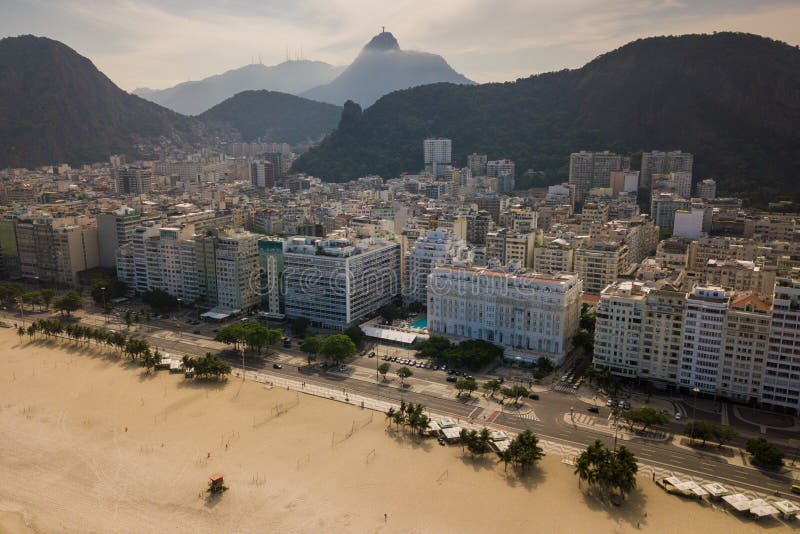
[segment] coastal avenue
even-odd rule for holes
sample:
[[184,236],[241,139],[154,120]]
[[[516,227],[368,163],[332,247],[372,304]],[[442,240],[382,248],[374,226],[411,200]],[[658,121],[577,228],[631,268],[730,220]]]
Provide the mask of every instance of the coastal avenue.
[[[308,370],[302,352],[280,348],[275,355],[268,356],[248,355],[245,368],[252,371],[286,377],[329,388],[345,389],[349,392],[385,401],[422,403],[432,412],[450,416],[480,424],[491,412],[470,402],[468,398],[455,399],[452,388],[425,387],[431,384],[441,385],[442,377],[437,383],[415,377],[407,380],[412,389],[403,391],[394,385],[369,381],[343,373]],[[730,464],[715,455],[702,453],[677,447],[666,443],[635,440],[618,440],[635,453],[643,463],[764,493],[780,492],[786,497],[792,481],[788,476]],[[599,438],[609,447],[613,446],[613,436],[590,428],[568,424],[563,419],[573,406],[579,414],[585,407],[575,396],[551,391],[541,393],[541,400],[534,404],[539,421],[520,417],[512,414],[500,413],[489,425],[515,432],[530,429],[543,439],[581,448]],[[139,334],[161,350],[196,356],[202,355],[212,349],[207,346],[210,338],[187,333],[175,340],[174,332],[153,326],[138,325]],[[364,375],[366,370],[375,377],[375,359],[358,358],[350,367]],[[241,355],[223,354],[234,369],[241,369]],[[106,327],[102,317],[89,314],[81,319],[85,322]],[[271,368],[277,360],[284,364],[282,369]],[[448,397],[433,392],[447,392]],[[414,388],[426,390],[416,392]]]

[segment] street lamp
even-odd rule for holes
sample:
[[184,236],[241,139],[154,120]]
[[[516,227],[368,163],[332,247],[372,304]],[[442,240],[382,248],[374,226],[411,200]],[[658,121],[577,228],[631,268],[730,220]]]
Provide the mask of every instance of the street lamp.
[[700,391],[698,387],[694,387],[692,390],[694,394],[693,411],[692,424],[691,439],[693,443],[696,422],[697,397],[697,395]]
[[103,296],[103,308],[105,320],[106,323],[108,323],[108,307],[107,303],[106,292],[107,288],[105,286],[101,287],[101,288]]

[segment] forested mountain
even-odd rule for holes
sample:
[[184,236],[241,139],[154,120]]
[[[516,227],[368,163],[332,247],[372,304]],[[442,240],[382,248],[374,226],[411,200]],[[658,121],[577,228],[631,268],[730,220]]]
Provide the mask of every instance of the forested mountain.
[[396,38],[389,32],[384,31],[374,37],[362,50],[356,59],[335,79],[329,83],[302,93],[302,96],[315,100],[341,105],[348,100],[355,101],[366,108],[382,96],[393,91],[431,83],[444,82],[471,84],[470,80],[453,70],[441,56],[429,53],[401,50]]
[[292,144],[318,141],[336,127],[341,111],[340,107],[283,93],[263,90],[259,91],[244,91],[215,106],[201,115],[199,119],[211,124],[218,122],[238,130],[243,140],[249,141],[259,138],[265,141],[276,142],[286,142]]
[[352,103],[345,106],[339,127],[317,147],[302,155],[294,169],[339,182],[375,172],[388,177],[422,168],[422,140],[436,136],[452,138],[455,164],[464,166],[466,155],[474,151],[515,160],[518,176],[530,169],[543,172],[549,184],[566,179],[569,153],[580,150],[615,150],[634,154],[650,149],[681,149],[695,154],[695,178],[716,177],[721,192],[740,195],[761,204],[778,197],[800,200],[800,50],[787,44],[750,34],[720,33],[641,39],[594,59],[582,68],[538,75],[508,83],[476,85],[436,84],[390,93],[364,111]]
[[253,64],[195,81],[183,82],[173,87],[161,90],[142,88],[138,89],[133,92],[146,99],[183,114],[197,115],[241,92],[249,90],[266,90],[294,94],[298,94],[309,89],[329,82],[342,72],[343,67],[336,67],[320,61],[300,60],[291,60],[272,66],[266,66],[262,64]]
[[0,168],[31,166],[64,162],[75,164],[106,160],[110,154],[117,152],[132,154],[135,145],[141,149],[166,143],[181,146],[196,138],[204,125],[121,90],[87,59],[62,43],[50,39],[27,35],[0,40]]

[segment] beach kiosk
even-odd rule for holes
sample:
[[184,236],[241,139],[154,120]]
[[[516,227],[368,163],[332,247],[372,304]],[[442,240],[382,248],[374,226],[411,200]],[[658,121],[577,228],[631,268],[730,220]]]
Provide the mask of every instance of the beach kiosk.
[[775,502],[772,505],[779,510],[782,514],[784,519],[788,520],[794,518],[800,512],[800,508],[796,504],[792,502],[787,500]]
[[228,489],[224,484],[224,477],[222,473],[217,472],[210,475],[209,478],[209,484],[208,491],[213,494],[217,494],[223,492]]

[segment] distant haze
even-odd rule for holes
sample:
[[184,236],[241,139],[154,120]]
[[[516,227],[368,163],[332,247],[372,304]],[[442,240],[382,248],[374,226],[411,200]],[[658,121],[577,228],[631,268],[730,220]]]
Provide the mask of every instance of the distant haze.
[[224,3],[195,0],[80,1],[0,0],[0,37],[31,33],[60,40],[89,58],[117,84],[129,91],[141,86],[159,90],[190,80],[198,80],[252,63],[279,64],[288,57],[301,57],[334,65],[350,65],[368,39],[385,27],[401,40],[404,50],[420,50],[443,56],[454,70],[477,82],[503,81],[546,71],[579,66],[599,54],[639,37],[727,30],[753,32],[795,44],[800,43],[800,2],[789,0],[610,0],[602,3],[588,0],[443,0],[436,2],[353,0],[338,2],[318,0],[232,0]]

